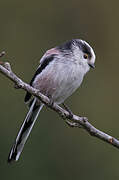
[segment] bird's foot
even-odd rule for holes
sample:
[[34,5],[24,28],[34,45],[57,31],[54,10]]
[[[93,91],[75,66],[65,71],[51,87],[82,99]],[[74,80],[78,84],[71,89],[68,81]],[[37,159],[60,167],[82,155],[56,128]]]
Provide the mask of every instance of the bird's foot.
[[54,105],[54,101],[51,99],[50,98],[49,106],[53,106]]
[[66,119],[65,121],[67,125],[71,127],[75,127],[82,128],[82,127],[79,123],[73,122],[71,120],[73,118],[73,114],[69,107],[65,104],[63,102],[63,105],[66,111],[68,111],[69,115],[69,118],[70,120]]
[[82,128],[81,124],[80,126],[79,123],[72,122],[69,120],[65,120],[66,124],[70,127],[75,127]]
[[73,118],[73,114],[69,107],[65,104],[63,102],[63,105],[66,111],[68,111],[69,115],[69,118],[72,119]]

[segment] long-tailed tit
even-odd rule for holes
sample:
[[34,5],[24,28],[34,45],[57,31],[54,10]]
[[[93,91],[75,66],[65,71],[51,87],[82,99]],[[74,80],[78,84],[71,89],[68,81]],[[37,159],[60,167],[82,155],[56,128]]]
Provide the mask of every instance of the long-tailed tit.
[[[61,45],[51,49],[47,51],[46,52],[43,56],[40,61],[40,64],[37,70],[30,83],[30,85],[37,89],[39,89],[41,93],[42,93],[51,99],[51,101],[56,102],[54,103],[60,104],[64,102],[81,84],[84,76],[90,69],[91,68],[89,67],[94,68],[95,59],[95,55],[93,50],[90,45],[86,42],[82,40],[78,39],[74,39],[72,40],[67,42]],[[18,160],[23,149],[25,143],[39,114],[44,105],[44,104],[39,101],[36,97],[31,98],[32,96],[31,94],[27,92],[25,98],[25,102],[29,102],[29,111],[24,121],[18,134],[14,144],[11,149],[8,159],[8,162],[14,161]]]

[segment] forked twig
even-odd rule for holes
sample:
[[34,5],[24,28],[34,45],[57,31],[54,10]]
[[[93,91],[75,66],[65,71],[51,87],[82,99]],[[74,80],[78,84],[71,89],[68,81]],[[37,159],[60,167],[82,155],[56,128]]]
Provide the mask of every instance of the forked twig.
[[[97,129],[91,124],[89,122],[87,118],[85,117],[80,117],[76,115],[72,114],[72,117],[71,115],[68,111],[64,109],[55,103],[52,103],[51,105],[50,99],[39,92],[40,91],[32,87],[28,84],[24,82],[17,76],[13,72],[9,63],[8,62],[2,63],[4,62],[0,63],[0,72],[13,82],[15,85],[15,87],[20,88],[30,93],[38,98],[47,106],[51,109],[58,113],[65,121],[70,127],[81,127],[85,129],[90,135],[98,138],[116,147],[117,148],[119,148],[119,141],[115,138]],[[0,53],[0,57],[2,57],[5,53],[1,52],[3,53]]]

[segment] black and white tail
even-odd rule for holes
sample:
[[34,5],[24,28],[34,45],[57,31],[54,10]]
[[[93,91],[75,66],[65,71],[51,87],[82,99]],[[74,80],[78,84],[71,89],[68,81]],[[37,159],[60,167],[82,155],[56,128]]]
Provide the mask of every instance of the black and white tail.
[[38,116],[40,112],[43,107],[43,104],[42,104],[39,106],[36,105],[37,98],[34,98],[34,99],[31,105],[28,113],[24,121],[18,134],[14,144],[13,145],[9,154],[8,161],[9,163],[13,161],[17,161],[19,158],[24,146],[27,139],[31,131]]

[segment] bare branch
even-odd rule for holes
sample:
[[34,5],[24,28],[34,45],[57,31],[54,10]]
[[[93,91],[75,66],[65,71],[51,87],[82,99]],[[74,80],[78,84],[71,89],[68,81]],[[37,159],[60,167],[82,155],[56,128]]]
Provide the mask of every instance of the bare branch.
[[[85,129],[90,135],[98,138],[116,147],[117,148],[119,148],[119,141],[115,138],[97,129],[92,125],[89,123],[87,118],[85,117],[80,117],[73,114],[72,115],[67,111],[55,103],[51,103],[50,99],[39,92],[40,91],[32,87],[28,84],[22,81],[19,77],[14,74],[9,63],[0,63],[0,72],[8,78],[15,84],[15,88],[20,88],[26,91],[27,91],[38,98],[47,106],[51,109],[58,113],[65,121],[70,127],[77,127],[81,128],[81,127]],[[1,52],[0,57],[2,57],[2,53]]]

